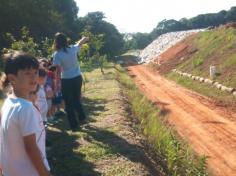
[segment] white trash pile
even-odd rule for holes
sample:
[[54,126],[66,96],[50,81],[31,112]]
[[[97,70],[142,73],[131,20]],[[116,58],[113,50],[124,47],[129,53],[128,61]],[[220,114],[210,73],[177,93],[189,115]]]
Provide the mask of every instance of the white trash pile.
[[188,36],[194,33],[201,32],[199,31],[203,31],[206,29],[197,29],[193,30],[183,31],[176,32],[172,32],[164,34],[160,36],[150,44],[144,49],[141,52],[139,56],[139,63],[148,63],[154,59],[158,58],[162,53],[174,45]]

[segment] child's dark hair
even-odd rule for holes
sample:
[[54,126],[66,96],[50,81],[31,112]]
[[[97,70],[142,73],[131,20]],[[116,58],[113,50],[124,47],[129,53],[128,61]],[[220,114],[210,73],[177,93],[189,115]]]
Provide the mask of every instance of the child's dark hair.
[[12,74],[17,75],[18,71],[21,70],[29,69],[33,68],[34,69],[38,69],[39,67],[39,63],[37,59],[33,56],[29,54],[19,51],[15,51],[12,53],[6,54],[3,56],[4,60],[4,72],[6,76],[4,81],[3,79],[3,88],[7,87],[9,84],[10,83],[7,77],[8,74]]
[[47,75],[47,71],[43,68],[40,67],[39,70],[39,77],[46,77]]
[[38,58],[39,62],[42,67],[47,68],[49,64],[49,61],[47,59],[43,58]]
[[53,65],[49,67],[49,70],[53,72],[56,71],[56,66]]

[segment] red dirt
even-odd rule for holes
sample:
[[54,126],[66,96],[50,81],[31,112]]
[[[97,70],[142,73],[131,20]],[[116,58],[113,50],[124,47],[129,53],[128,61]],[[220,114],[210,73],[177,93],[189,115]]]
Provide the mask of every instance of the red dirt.
[[226,28],[236,28],[236,23],[234,22],[230,22],[232,23],[228,23],[223,26]]
[[173,69],[177,67],[175,66],[183,62],[191,57],[197,50],[193,44],[192,45],[192,41],[196,36],[196,34],[192,34],[192,35],[187,37],[186,40],[183,40],[171,47],[166,51],[161,54],[158,58],[154,59],[153,63],[155,68],[156,69],[160,72],[158,73],[164,74],[169,72]]
[[197,153],[201,155],[206,155],[208,157],[208,167],[211,173],[216,176],[236,176],[236,114],[230,111],[226,108],[217,106],[206,98],[179,86],[161,76],[159,73],[152,71],[143,65],[127,66],[129,73],[133,78],[138,86],[144,94],[147,97],[156,104],[168,112],[167,117],[170,124],[174,125],[178,133],[185,139],[187,139]]

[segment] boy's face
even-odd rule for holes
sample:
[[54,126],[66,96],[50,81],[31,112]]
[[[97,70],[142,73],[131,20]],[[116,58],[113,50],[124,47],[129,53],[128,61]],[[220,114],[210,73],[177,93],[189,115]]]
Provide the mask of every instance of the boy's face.
[[41,85],[45,85],[47,77],[46,76],[44,77],[38,77],[38,84]]
[[36,69],[30,68],[32,69],[19,70],[16,75],[11,74],[8,76],[10,81],[12,83],[14,90],[15,88],[18,92],[27,93],[28,93],[32,91],[36,90],[38,82],[38,70]]

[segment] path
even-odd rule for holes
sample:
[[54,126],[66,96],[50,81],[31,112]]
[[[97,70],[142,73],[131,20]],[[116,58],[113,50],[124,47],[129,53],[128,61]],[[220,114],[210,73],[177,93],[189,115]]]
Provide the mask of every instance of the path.
[[166,79],[158,74],[151,71],[144,65],[127,66],[129,73],[146,96],[167,112],[168,120],[170,123],[174,125],[179,134],[190,142],[197,153],[208,156],[208,163],[209,169],[215,176],[236,176],[236,121],[235,123],[236,114],[230,112],[222,107],[218,107],[203,97],[185,89]]

